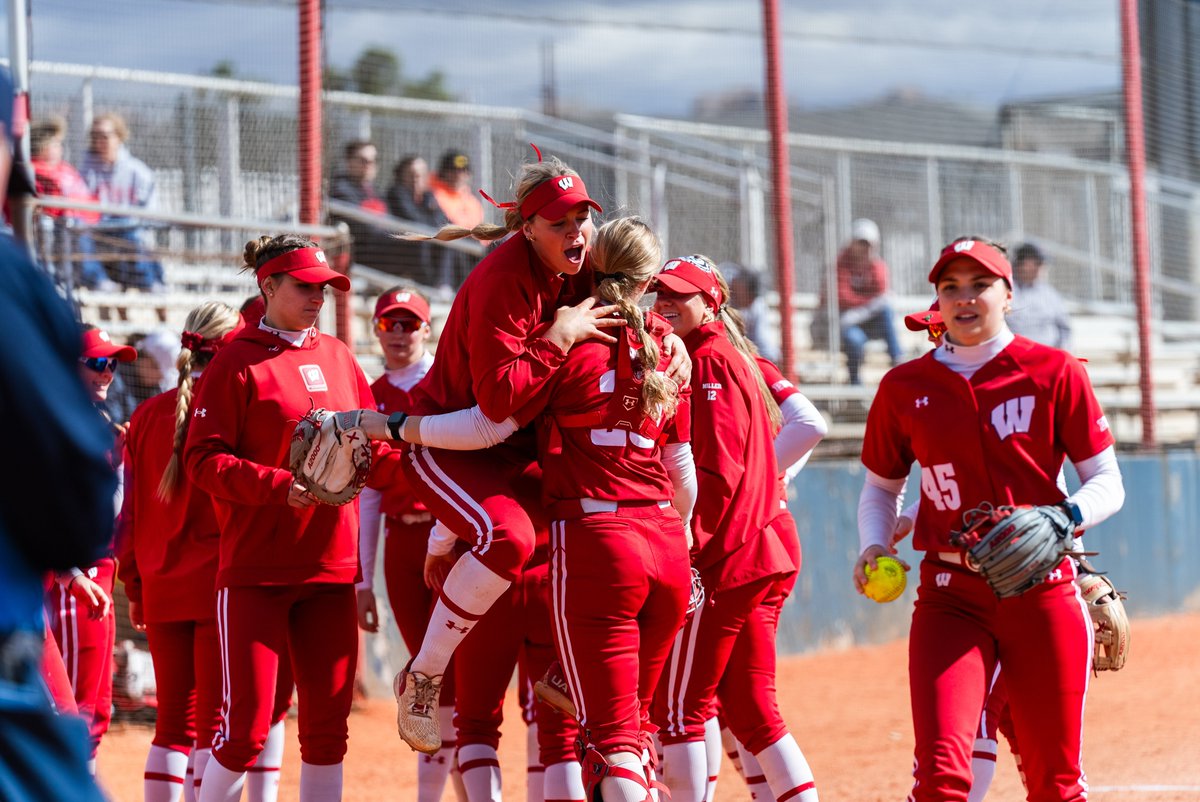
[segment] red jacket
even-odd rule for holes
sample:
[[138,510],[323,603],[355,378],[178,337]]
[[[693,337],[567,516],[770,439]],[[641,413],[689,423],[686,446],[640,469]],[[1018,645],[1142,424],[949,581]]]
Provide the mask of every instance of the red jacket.
[[837,265],[838,308],[843,311],[863,306],[888,290],[888,268],[883,260],[875,258],[864,263],[850,260],[844,251],[838,255]]
[[719,587],[735,587],[759,578],[795,572],[795,551],[768,523],[779,514],[778,474],[773,445],[774,431],[749,361],[731,345],[719,320],[696,328],[684,339],[693,362],[692,387],[692,446],[697,476],[697,499],[691,523],[696,545],[693,564],[708,576],[715,576]]
[[216,616],[213,599],[218,563],[219,530],[211,498],[181,474],[170,502],[160,501],[156,491],[173,449],[177,389],[150,398],[133,412],[126,437],[125,491],[117,535],[118,572],[130,601],[142,603],[144,619],[151,623],[210,619]]
[[314,330],[300,347],[292,346],[272,333],[249,327],[214,357],[198,387],[185,455],[188,474],[195,484],[212,495],[221,531],[218,587],[357,581],[358,505],[331,506],[320,504],[301,510],[286,504],[292,477],[287,468],[290,442],[295,423],[313,407],[341,410],[375,407],[370,387],[352,352],[338,339]]
[[486,416],[501,423],[534,398],[566,358],[564,352],[545,338],[530,336],[538,325],[552,320],[559,304],[580,301],[590,289],[590,271],[587,266],[576,276],[565,278],[552,272],[536,257],[523,234],[517,233],[498,246],[473,270],[457,294],[439,340],[436,358],[428,374],[411,391],[413,414],[433,414],[470,408],[478,403]]
[[[34,159],[32,163],[34,170],[36,187],[40,195],[62,197],[67,199],[94,202],[98,199],[89,190],[85,181],[71,164],[63,160],[53,165],[43,161]],[[70,216],[88,223],[97,223],[100,219],[100,213],[47,208],[44,212],[54,217]]]

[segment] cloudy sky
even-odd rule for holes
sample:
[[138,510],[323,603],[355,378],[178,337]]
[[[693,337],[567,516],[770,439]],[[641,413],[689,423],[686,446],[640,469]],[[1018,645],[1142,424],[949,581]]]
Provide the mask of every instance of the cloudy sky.
[[[539,108],[543,42],[553,43],[558,91],[561,103],[648,114],[685,115],[698,95],[761,85],[761,4],[752,0],[614,0],[568,4],[529,0],[326,0],[326,51],[329,62],[347,68],[364,46],[383,45],[401,54],[406,76],[419,78],[435,68],[446,73],[448,88],[464,99],[482,103]],[[870,99],[901,88],[982,105],[1060,92],[1115,87],[1119,80],[1117,3],[1084,0],[782,0],[786,89],[793,103],[811,108]],[[221,60],[235,62],[239,75],[276,82],[296,81],[296,25],[294,4],[271,0],[32,0],[33,54],[36,59],[191,73],[204,72]]]

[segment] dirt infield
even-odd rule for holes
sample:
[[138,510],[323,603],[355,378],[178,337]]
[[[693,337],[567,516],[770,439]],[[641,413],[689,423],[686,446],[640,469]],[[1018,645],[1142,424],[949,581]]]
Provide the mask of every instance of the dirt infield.
[[[1093,799],[1103,802],[1200,802],[1200,718],[1194,710],[1200,653],[1200,612],[1134,622],[1131,659],[1124,671],[1095,678],[1089,695],[1085,754]],[[782,660],[779,673],[780,702],[790,725],[814,769],[822,798],[828,802],[894,802],[904,798],[910,786],[912,738],[907,699],[904,640],[885,645],[816,654]],[[409,800],[415,798],[415,759],[394,734],[394,705],[387,699],[369,702],[352,715],[350,750],[345,763],[345,800]],[[108,734],[99,754],[100,777],[115,801],[141,800],[141,773],[152,731],[141,727],[121,727]],[[524,801],[525,731],[510,699],[501,751],[506,800]],[[1015,802],[1024,798],[1011,757],[1003,747],[989,802]],[[280,800],[296,800],[299,770],[294,723],[290,723]],[[749,794],[726,761],[717,790],[720,802],[749,802]]]

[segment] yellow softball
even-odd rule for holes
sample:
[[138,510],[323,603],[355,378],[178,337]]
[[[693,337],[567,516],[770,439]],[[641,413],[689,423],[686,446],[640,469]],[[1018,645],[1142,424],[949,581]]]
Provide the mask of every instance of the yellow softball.
[[891,556],[878,556],[876,560],[877,569],[872,570],[869,565],[865,567],[867,581],[863,588],[866,596],[879,603],[891,602],[899,597],[906,588],[906,572],[901,562]]

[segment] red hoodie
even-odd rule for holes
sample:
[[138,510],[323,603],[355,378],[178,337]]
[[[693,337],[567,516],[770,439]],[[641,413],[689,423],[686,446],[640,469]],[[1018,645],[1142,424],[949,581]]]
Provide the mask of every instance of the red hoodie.
[[299,348],[264,330],[249,327],[214,357],[199,385],[185,453],[187,472],[195,484],[212,495],[221,529],[220,560],[216,587],[356,581],[359,570],[357,504],[334,506],[318,504],[304,510],[286,504],[292,476],[287,468],[290,443],[295,423],[313,407],[340,410],[375,407],[368,382],[351,351],[337,338],[313,330]]

